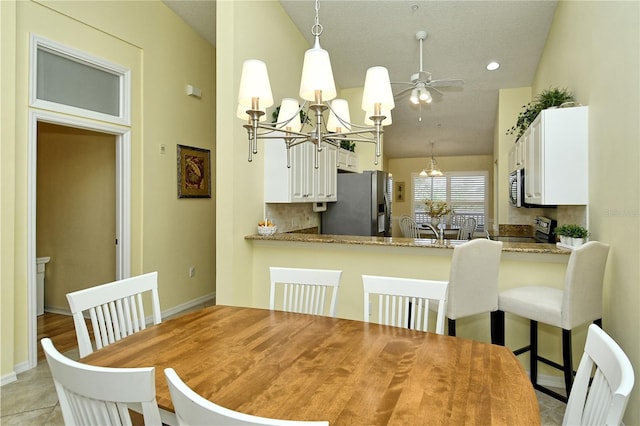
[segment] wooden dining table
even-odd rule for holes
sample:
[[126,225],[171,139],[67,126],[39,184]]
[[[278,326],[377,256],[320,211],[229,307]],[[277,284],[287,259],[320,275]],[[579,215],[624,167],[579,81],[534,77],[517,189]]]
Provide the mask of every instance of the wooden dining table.
[[333,425],[457,425],[461,424],[494,425],[540,425],[540,416],[535,393],[525,371],[508,348],[471,340],[352,320],[250,308],[216,305],[162,322],[97,351],[82,359],[83,363],[111,367],[155,367],[157,398],[159,408],[172,412],[173,408],[163,370],[170,367],[198,394],[224,407],[258,416],[295,420],[327,420]]

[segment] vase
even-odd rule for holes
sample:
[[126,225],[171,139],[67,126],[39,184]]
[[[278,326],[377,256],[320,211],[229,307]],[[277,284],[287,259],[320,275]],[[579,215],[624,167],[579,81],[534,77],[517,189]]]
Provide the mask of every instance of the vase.
[[437,228],[440,222],[440,218],[438,217],[432,217],[431,220],[431,224],[436,228]]

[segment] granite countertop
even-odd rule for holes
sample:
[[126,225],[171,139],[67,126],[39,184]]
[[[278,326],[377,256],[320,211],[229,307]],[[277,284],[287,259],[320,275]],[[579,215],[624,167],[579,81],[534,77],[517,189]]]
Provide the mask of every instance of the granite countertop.
[[[299,242],[377,246],[452,249],[457,245],[464,243],[467,240],[445,240],[443,245],[436,240],[430,239],[417,239],[398,237],[381,237],[338,235],[293,233],[277,233],[270,236],[264,236],[256,234],[245,236],[245,240],[262,240],[288,242]],[[558,248],[555,244],[531,243],[519,243],[503,242],[503,252],[560,254],[566,255],[571,253],[570,250]]]

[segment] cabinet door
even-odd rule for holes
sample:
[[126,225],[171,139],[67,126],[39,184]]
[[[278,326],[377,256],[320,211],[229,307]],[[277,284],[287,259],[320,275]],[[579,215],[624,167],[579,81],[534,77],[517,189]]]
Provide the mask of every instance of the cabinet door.
[[308,202],[313,200],[315,195],[315,185],[314,176],[315,170],[314,166],[315,150],[315,145],[308,143],[302,143],[291,148],[292,183],[291,181],[292,195],[292,201],[297,202]]
[[532,172],[529,181],[525,180],[527,187],[525,195],[525,201],[535,204],[541,204],[544,184],[544,151],[543,136],[541,126],[541,114],[530,127],[529,145],[530,145],[529,153]]
[[337,201],[337,147],[325,143],[319,157],[319,166],[316,175],[316,201],[322,202],[325,201]]

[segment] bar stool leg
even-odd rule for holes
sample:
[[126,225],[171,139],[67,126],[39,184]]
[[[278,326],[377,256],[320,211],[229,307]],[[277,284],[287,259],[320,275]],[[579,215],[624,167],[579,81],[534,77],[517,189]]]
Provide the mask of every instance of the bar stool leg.
[[562,329],[563,360],[563,367],[565,386],[567,398],[568,398],[572,387],[573,377],[572,354],[572,347],[571,330]]
[[491,318],[490,317],[491,325],[491,340],[492,344],[504,346],[505,344],[505,317],[503,311],[498,310],[490,312]]
[[448,323],[448,335],[451,336],[456,336],[456,320],[448,318],[447,317]]
[[534,389],[537,385],[537,372],[538,350],[538,322],[530,319],[530,376]]

